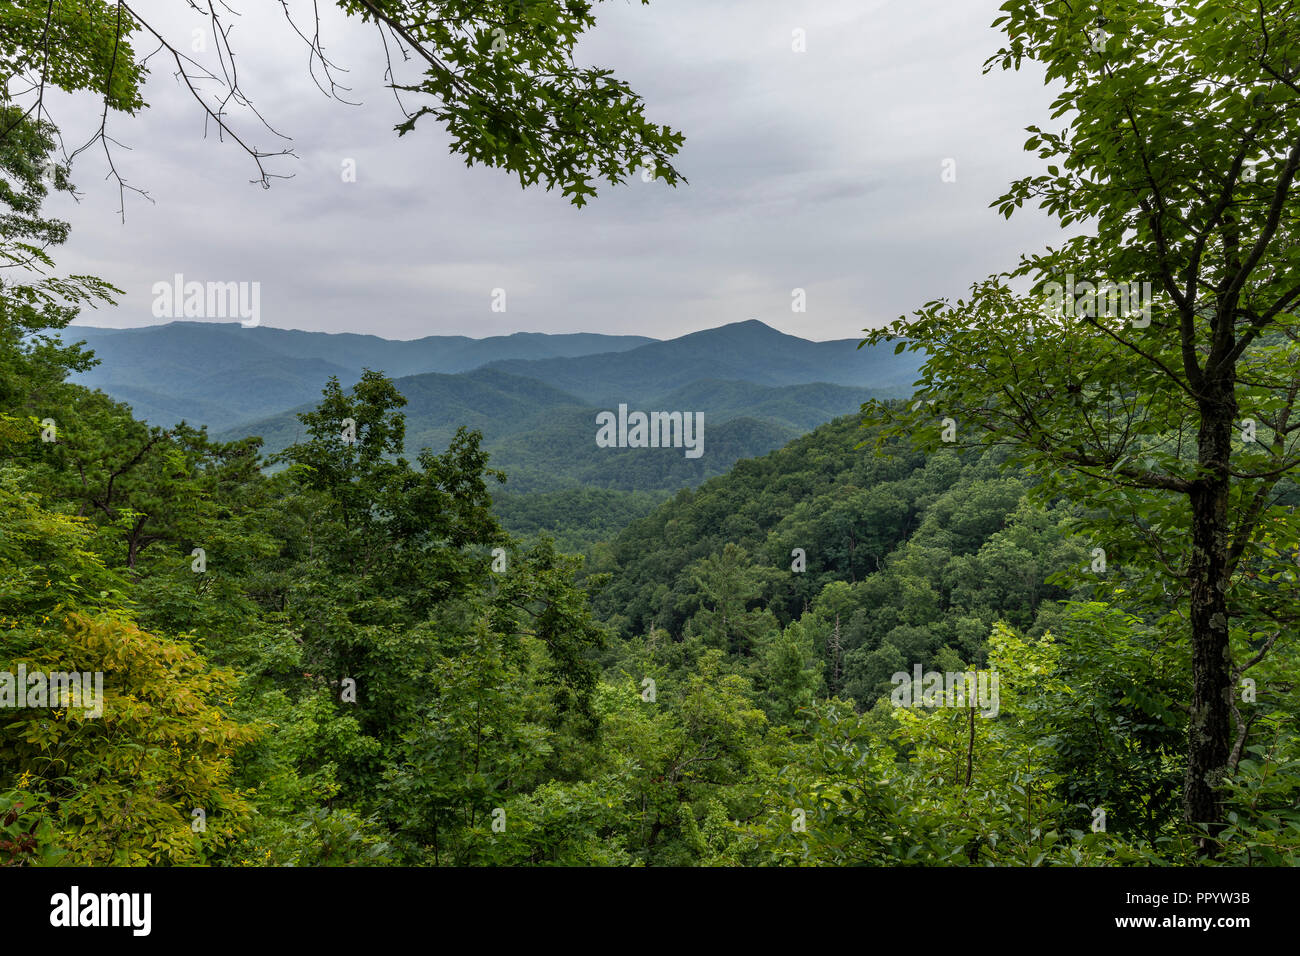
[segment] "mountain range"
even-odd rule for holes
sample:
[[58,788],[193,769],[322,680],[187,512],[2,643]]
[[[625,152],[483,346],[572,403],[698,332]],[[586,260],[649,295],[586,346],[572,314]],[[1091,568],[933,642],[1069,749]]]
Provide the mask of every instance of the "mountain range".
[[[185,420],[225,440],[260,434],[271,454],[303,436],[296,414],[315,405],[331,375],[349,387],[367,367],[389,375],[406,399],[407,453],[445,447],[459,425],[481,430],[494,466],[506,470],[513,493],[577,487],[664,491],[694,485],[729,468],[738,459],[764,454],[829,420],[854,411],[869,398],[907,395],[917,369],[915,357],[885,348],[857,348],[858,340],[811,342],[749,320],[662,341],[639,336],[525,333],[476,339],[460,336],[432,336],[412,341],[189,321],[129,330],[74,326],[65,338],[84,340],[104,362],[78,379],[132,406],[137,416],[162,426]],[[691,460],[673,449],[596,448],[595,414],[622,403],[646,410],[703,412],[707,425],[704,456]]]
[[67,340],[83,339],[103,363],[75,379],[132,405],[137,416],[156,424],[171,424],[183,419],[219,430],[314,401],[331,374],[345,385],[354,384],[365,368],[380,370],[394,378],[425,372],[458,373],[499,360],[560,358],[618,351],[657,342],[642,336],[525,333],[476,339],[463,336],[432,336],[410,341],[389,340],[366,334],[312,332],[261,327],[244,328],[237,323],[178,322],[126,330],[73,325],[64,335]]

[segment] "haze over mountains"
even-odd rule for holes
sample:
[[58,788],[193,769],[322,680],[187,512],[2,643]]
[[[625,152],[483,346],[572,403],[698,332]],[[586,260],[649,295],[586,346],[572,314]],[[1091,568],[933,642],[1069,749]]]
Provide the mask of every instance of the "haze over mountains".
[[[667,490],[695,484],[730,467],[737,459],[764,454],[829,420],[854,411],[868,398],[906,395],[917,370],[915,357],[885,349],[857,349],[857,340],[814,342],[787,335],[754,320],[660,341],[638,336],[524,333],[480,339],[436,335],[413,341],[391,341],[368,335],[320,333],[187,321],[130,330],[73,327],[67,339],[84,339],[104,363],[78,379],[132,406],[137,416],[160,426],[186,420],[225,440],[260,434],[270,454],[303,436],[295,414],[315,405],[330,375],[350,387],[367,367],[390,375],[406,399],[407,455],[425,446],[441,451],[461,424],[481,431],[493,465],[507,471],[511,491],[538,491],[580,486],[628,490]],[[595,413],[621,403],[634,409],[703,412],[706,420],[705,455],[693,460],[674,449],[596,448]]]
[[768,386],[820,383],[880,389],[907,387],[915,378],[916,365],[896,359],[891,349],[857,350],[858,340],[809,341],[780,332],[755,320],[710,329],[620,352],[596,356],[498,360],[491,365],[505,372],[537,378],[601,406],[624,401],[649,399],[700,380],[739,381]]
[[634,348],[657,340],[639,336],[525,333],[476,339],[463,336],[434,336],[399,342],[365,334],[311,332],[263,327],[244,328],[237,323],[180,321],[129,330],[73,325],[66,334],[66,340],[84,339],[103,363],[75,379],[132,405],[138,417],[166,426],[182,419],[218,430],[317,400],[330,375],[336,375],[345,386],[355,383],[365,368],[380,370],[392,378],[427,372],[454,373],[471,370],[500,359],[565,357]]

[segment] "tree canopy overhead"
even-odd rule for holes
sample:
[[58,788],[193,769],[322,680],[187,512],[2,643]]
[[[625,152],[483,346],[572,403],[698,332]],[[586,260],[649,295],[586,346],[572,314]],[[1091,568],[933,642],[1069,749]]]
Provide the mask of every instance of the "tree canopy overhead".
[[[592,1],[573,0],[335,0],[355,29],[375,30],[386,60],[385,83],[394,91],[402,118],[394,127],[401,136],[412,131],[420,119],[430,115],[451,134],[450,151],[472,164],[499,168],[517,176],[521,186],[557,188],[578,207],[596,194],[598,182],[619,183],[641,167],[671,185],[684,180],[673,164],[684,134],[646,119],[644,100],[609,68],[580,65],[574,55],[581,37],[597,24]],[[251,81],[236,68],[238,11],[230,4],[188,4],[200,26],[189,36],[124,0],[16,0],[0,9],[0,70],[13,81],[0,97],[20,102],[25,116],[53,122],[46,105],[47,88],[99,94],[105,104],[99,127],[69,158],[99,144],[121,189],[133,189],[117,171],[112,148],[119,143],[109,128],[110,110],[132,114],[145,107],[141,88],[148,70],[164,63],[198,104],[206,124],[250,155],[262,186],[286,174],[270,169],[267,160],[293,151],[259,146],[254,134],[286,139],[253,105]],[[282,3],[288,34],[306,50],[310,77],[323,92],[347,103],[348,88],[340,83],[341,67],[326,54],[319,0],[293,8]]]

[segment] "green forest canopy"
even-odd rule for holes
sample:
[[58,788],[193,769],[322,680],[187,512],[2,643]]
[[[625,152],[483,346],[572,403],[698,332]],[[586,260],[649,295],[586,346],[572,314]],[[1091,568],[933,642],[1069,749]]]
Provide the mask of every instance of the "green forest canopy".
[[[1150,349],[1105,322],[1041,322],[1024,338],[1025,302],[992,281],[953,311],[938,303],[897,333],[928,352],[920,402],[873,405],[866,430],[844,418],[669,500],[581,558],[503,530],[491,497],[501,481],[474,433],[461,430],[444,450],[403,456],[404,398],[387,378],[370,372],[348,391],[332,383],[269,475],[255,439],[215,442],[201,428],[146,426],[123,405],[66,379],[93,359],[58,336],[82,307],[114,294],[102,280],[48,274],[67,226],[41,217],[54,139],[48,123],[3,104],[4,262],[23,278],[0,289],[0,671],[100,671],[106,676],[102,715],[51,706],[13,708],[0,731],[0,862],[103,864],[1170,864],[1296,865],[1300,860],[1293,612],[1297,581],[1292,449],[1294,222],[1281,215],[1297,166],[1294,34],[1269,21],[1269,49],[1242,44],[1235,5],[1209,2],[1190,10],[1134,0],[1115,5],[1108,30],[1146,39],[1110,63],[1081,62],[1077,40],[1095,20],[1090,4],[1006,3],[1007,64],[1038,56],[1067,83],[1075,135],[1038,137],[1066,169],[1014,187],[1007,208],[1037,195],[1068,219],[1095,218],[1114,242],[1077,243],[1025,266],[1040,281],[1066,268],[1163,277]],[[996,717],[972,705],[894,707],[892,676],[913,670],[998,673]],[[1124,140],[1138,127],[1099,121],[1119,101],[1140,117],[1195,116],[1196,151],[1167,136],[1141,139],[1164,151],[1144,157]],[[55,80],[72,88],[103,88],[107,6],[59,24],[96,41]],[[0,58],[29,69],[35,5],[18,4]],[[1191,157],[1221,171],[1222,208],[1197,194],[1169,209],[1165,188],[1208,181]],[[1256,412],[1262,448],[1229,444],[1243,403]],[[1179,83],[1153,82],[1153,50],[1178,53]],[[1207,66],[1239,83],[1220,101],[1197,82]],[[109,94],[115,108],[137,108],[134,81],[115,75]],[[1151,542],[1192,539],[1191,557],[1164,562]],[[1240,178],[1242,142],[1259,145],[1259,176]],[[1035,361],[1006,361],[1009,343]],[[1218,290],[1203,308],[1199,282]]]

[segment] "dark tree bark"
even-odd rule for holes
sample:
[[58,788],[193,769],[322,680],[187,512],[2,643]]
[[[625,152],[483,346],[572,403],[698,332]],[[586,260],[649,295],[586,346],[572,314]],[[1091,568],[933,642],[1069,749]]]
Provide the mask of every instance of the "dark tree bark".
[[[1231,740],[1232,666],[1230,656],[1227,593],[1230,574],[1229,557],[1230,535],[1229,500],[1231,445],[1237,409],[1231,381],[1215,382],[1202,401],[1197,455],[1204,474],[1194,482],[1190,492],[1192,520],[1192,552],[1189,564],[1192,668],[1192,697],[1190,707],[1188,763],[1186,772],[1184,814],[1186,821],[1211,825],[1211,836],[1221,827],[1222,804],[1218,788],[1227,769]],[[1206,840],[1201,847],[1209,851],[1212,841]]]

